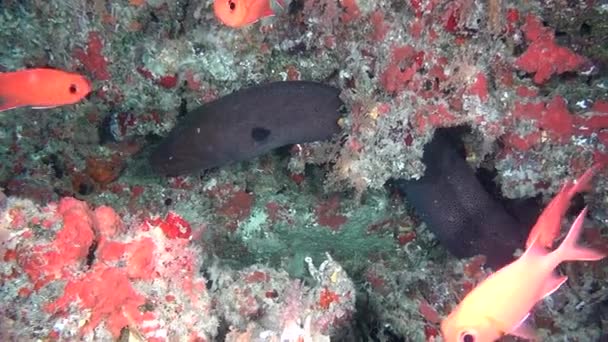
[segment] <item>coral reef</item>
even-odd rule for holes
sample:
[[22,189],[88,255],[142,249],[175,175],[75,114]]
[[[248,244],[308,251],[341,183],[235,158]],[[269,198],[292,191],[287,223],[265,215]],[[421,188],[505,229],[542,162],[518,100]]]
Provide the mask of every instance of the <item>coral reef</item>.
[[123,222],[111,208],[102,206],[93,210],[85,203],[72,198],[64,198],[45,207],[37,207],[32,202],[9,198],[2,215],[2,229],[9,232],[2,268],[2,285],[3,339],[13,340],[38,338],[67,339],[77,338],[96,339],[118,338],[127,327],[148,340],[163,340],[177,336],[189,336],[193,339],[207,340],[217,334],[218,319],[205,286],[205,279],[197,273],[200,267],[199,250],[190,245],[190,238],[165,235],[161,225],[153,225],[149,219],[132,225]]
[[[3,339],[10,340],[48,338],[53,340],[78,338],[86,340],[118,338],[128,333],[150,341],[162,341],[185,337],[193,341],[211,341],[219,335],[220,321],[231,326],[226,340],[236,340],[244,334],[260,340],[285,336],[294,341],[303,336],[339,334],[342,329],[349,324],[354,312],[355,288],[344,269],[328,255],[318,269],[307,259],[309,270],[314,280],[311,287],[291,278],[287,273],[255,264],[238,272],[213,264],[208,269],[208,280],[200,272],[203,252],[192,243],[192,237],[201,231],[192,229],[188,222],[171,213],[165,218],[133,219],[124,222],[111,207],[103,206],[92,209],[84,202],[68,197],[44,207],[35,206],[30,200],[7,199],[1,217],[0,228],[5,234],[3,244],[1,326]],[[298,328],[306,322],[307,328]]]

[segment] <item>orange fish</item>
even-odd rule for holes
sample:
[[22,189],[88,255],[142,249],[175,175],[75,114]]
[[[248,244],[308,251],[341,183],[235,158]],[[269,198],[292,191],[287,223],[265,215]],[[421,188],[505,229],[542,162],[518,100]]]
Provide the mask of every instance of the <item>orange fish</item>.
[[570,205],[571,200],[577,193],[589,190],[591,181],[595,173],[604,165],[597,163],[584,173],[575,183],[569,181],[564,184],[560,191],[551,201],[540,216],[529,234],[526,244],[526,249],[530,246],[534,240],[539,239],[541,245],[549,249],[553,247],[553,242],[558,236],[561,226],[560,222]]
[[59,70],[43,68],[28,69],[12,72],[0,73],[0,111],[21,107],[44,108],[48,108],[77,103],[91,91],[91,84],[86,78],[78,74],[70,73]]
[[226,25],[237,28],[252,24],[265,17],[271,16],[275,14],[271,2],[274,1],[276,5],[282,8],[284,7],[284,0],[214,0],[214,12],[217,18]]
[[[587,207],[577,217],[564,240],[556,250],[550,251],[545,249],[539,235],[535,238],[522,256],[490,276],[472,290],[441,324],[442,333],[446,342],[489,342],[494,341],[507,334],[526,339],[536,339],[535,333],[525,322],[536,303],[556,290],[566,281],[568,277],[559,275],[553,270],[564,261],[574,261],[578,260],[589,261],[599,260],[605,257],[604,253],[579,246],[576,242],[581,232]],[[549,220],[559,225],[563,213],[548,207],[540,218],[547,219],[547,209],[557,216]],[[558,196],[567,196],[566,192],[571,191],[573,187],[564,187]]]

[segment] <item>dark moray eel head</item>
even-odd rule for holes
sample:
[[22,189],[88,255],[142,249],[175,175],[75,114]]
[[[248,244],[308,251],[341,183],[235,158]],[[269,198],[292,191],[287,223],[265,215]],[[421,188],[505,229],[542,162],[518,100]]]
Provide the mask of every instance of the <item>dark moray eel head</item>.
[[[486,256],[488,265],[498,269],[513,260],[513,254],[517,248],[523,248],[527,233],[537,216],[526,217],[513,215],[507,209],[501,199],[488,192],[474,171],[468,164],[457,148],[461,143],[446,130],[441,129],[436,132],[434,138],[425,147],[423,158],[426,168],[424,176],[418,180],[396,180],[391,183],[399,193],[403,194],[416,213],[435,235],[444,248],[457,257],[464,258],[482,254]],[[536,207],[531,201],[529,207]]]
[[340,131],[338,121],[343,103],[339,98],[339,90],[330,86],[308,81],[287,81],[270,83],[243,89],[204,105],[187,114],[176,126],[166,139],[153,152],[150,159],[152,167],[161,174],[174,176],[225,165],[229,163],[250,159],[285,145],[323,140],[328,139]]

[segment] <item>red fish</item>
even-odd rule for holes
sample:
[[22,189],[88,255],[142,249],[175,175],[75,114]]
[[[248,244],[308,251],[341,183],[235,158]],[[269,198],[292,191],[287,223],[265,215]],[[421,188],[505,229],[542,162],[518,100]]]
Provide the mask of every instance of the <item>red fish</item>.
[[526,248],[529,248],[533,241],[538,238],[540,244],[546,248],[551,249],[554,241],[558,236],[561,226],[560,222],[567,210],[573,197],[578,193],[589,190],[591,180],[595,174],[603,165],[599,163],[597,163],[584,173],[575,183],[569,181],[564,184],[560,191],[551,201],[544,210],[531,230],[526,243]]
[[77,103],[91,92],[91,84],[84,76],[77,74],[54,69],[40,68],[34,69],[26,69],[13,72],[0,73],[0,111],[21,107],[44,108],[48,108]]
[[[265,17],[271,16],[276,13],[272,8],[277,6],[283,8],[285,4],[283,0],[214,0],[214,12],[217,18],[226,25],[237,28],[252,24]],[[275,1],[275,3],[270,2]]]

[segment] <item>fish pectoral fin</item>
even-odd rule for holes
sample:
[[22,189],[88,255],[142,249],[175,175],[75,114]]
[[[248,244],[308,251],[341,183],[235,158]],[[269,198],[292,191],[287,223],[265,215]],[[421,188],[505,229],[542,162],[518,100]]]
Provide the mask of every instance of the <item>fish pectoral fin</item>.
[[550,295],[556,291],[563,283],[567,281],[568,277],[566,276],[562,276],[555,274],[553,274],[553,275],[549,277],[545,283],[541,294],[541,298],[539,298],[539,300],[544,298]]
[[[538,341],[538,337],[535,331],[524,319],[515,329],[510,332],[509,331],[509,335],[513,335],[513,336],[525,339],[534,341]],[[526,317],[526,319],[529,315],[529,313]]]
[[486,317],[487,320],[491,322],[494,327],[503,335],[510,335],[521,338],[529,340],[536,341],[537,337],[535,330],[526,322],[531,313],[528,313],[522,318],[520,322],[516,324],[513,328],[509,330],[503,323],[497,320],[490,317]]
[[260,0],[252,2],[251,8],[250,6],[248,9],[250,16],[255,16],[256,20],[257,21],[262,18],[276,15],[272,8],[272,0]]
[[510,335],[528,340],[537,341],[537,336],[535,330],[526,322],[531,313],[527,313],[514,327],[507,332],[502,335]]

